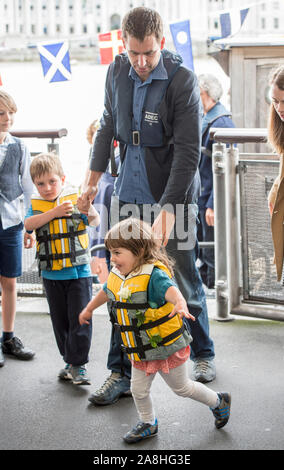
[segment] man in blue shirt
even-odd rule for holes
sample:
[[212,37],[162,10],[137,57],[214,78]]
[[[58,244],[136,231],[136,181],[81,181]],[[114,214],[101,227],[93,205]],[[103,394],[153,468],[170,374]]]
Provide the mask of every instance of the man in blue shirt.
[[[198,168],[201,139],[201,107],[198,83],[194,73],[182,66],[182,58],[164,49],[163,25],[160,15],[151,9],[141,7],[132,9],[125,17],[122,25],[123,39],[126,53],[120,54],[109,67],[106,82],[104,111],[93,147],[88,185],[82,197],[86,204],[86,209],[96,194],[98,181],[107,167],[110,156],[110,146],[113,138],[119,142],[121,163],[111,207],[112,224],[125,217],[134,216],[150,222],[157,239],[166,247],[168,253],[175,261],[175,277],[179,288],[187,301],[190,313],[196,317],[195,321],[185,320],[192,336],[191,357],[194,361],[193,378],[207,383],[215,378],[214,345],[210,338],[205,294],[202,287],[202,282],[196,267],[196,219],[198,211],[197,203],[200,187]],[[107,367],[113,372],[101,388],[88,399],[94,404],[105,405],[113,403],[129,390],[131,371],[130,363],[126,356],[120,353],[121,337],[113,328]]]

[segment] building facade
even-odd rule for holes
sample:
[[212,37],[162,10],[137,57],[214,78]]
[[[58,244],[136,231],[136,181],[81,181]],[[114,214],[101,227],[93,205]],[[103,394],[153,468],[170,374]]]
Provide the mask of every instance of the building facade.
[[[82,46],[97,45],[98,33],[120,28],[123,16],[131,8],[142,5],[155,9],[160,12],[164,21],[167,42],[172,40],[169,31],[169,23],[184,19],[190,19],[193,44],[196,42],[205,44],[208,36],[220,36],[219,11],[236,7],[236,0],[181,0],[120,0],[120,3],[116,0],[0,0],[0,46],[5,47],[21,44],[25,45],[47,40],[66,39]],[[257,5],[252,7],[241,31],[249,35],[283,32],[284,22],[284,0],[256,0]],[[248,0],[238,0],[238,8],[245,7]]]

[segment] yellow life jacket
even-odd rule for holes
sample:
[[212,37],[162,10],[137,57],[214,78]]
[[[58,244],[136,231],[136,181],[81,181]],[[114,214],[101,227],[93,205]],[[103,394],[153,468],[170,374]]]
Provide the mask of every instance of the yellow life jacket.
[[[55,218],[48,223],[36,230],[37,248],[37,258],[40,270],[59,270],[66,268],[89,263],[90,261],[90,256],[88,248],[89,244],[89,240],[86,226],[81,217],[80,212],[75,210],[70,217]],[[34,214],[38,214],[46,212],[63,203],[64,201],[71,200],[74,206],[77,204],[78,194],[76,188],[70,186],[65,188],[55,201],[44,200],[40,195],[33,195],[31,199],[32,208]]]
[[107,294],[110,299],[109,306],[111,317],[115,325],[120,331],[123,344],[121,349],[128,354],[129,358],[135,361],[146,360],[165,359],[190,343],[190,336],[178,314],[170,318],[167,316],[173,311],[173,305],[167,301],[160,307],[154,308],[153,304],[149,305],[147,291],[149,282],[154,268],[156,267],[166,272],[171,277],[169,270],[160,261],[153,264],[146,264],[142,266],[138,273],[131,273],[125,278],[117,269],[113,268],[109,275],[107,282]]

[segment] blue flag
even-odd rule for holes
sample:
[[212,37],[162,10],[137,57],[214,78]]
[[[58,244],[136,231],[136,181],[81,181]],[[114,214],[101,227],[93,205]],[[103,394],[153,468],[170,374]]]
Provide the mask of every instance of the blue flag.
[[176,23],[171,23],[170,28],[176,50],[178,54],[182,57],[184,65],[193,71],[194,70],[193,59],[192,47],[190,29],[190,20],[181,21]]
[[232,36],[238,32],[241,28],[243,23],[244,22],[249,10],[249,8],[244,8],[246,9],[236,10],[236,9],[225,12],[220,14],[221,36],[223,38],[230,36]]
[[55,43],[43,45],[38,45],[38,49],[42,66],[44,77],[47,82],[54,82],[70,80],[71,78],[71,73],[70,60],[68,46],[68,42],[61,42],[59,43]]

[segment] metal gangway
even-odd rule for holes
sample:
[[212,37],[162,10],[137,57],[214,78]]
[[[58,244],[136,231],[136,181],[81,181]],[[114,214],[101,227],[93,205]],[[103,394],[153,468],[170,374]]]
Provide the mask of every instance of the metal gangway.
[[251,153],[241,152],[239,148],[248,143],[264,144],[267,140],[267,129],[211,129],[211,137],[214,141],[212,159],[214,182],[215,242],[215,277],[216,299],[216,319],[226,321],[233,319],[237,315],[283,321],[284,317],[284,288],[281,283],[277,282],[270,223],[270,216],[268,207],[267,196],[278,173],[279,165],[279,158],[278,154],[261,152]]
[[[264,144],[267,139],[267,129],[211,129],[211,137],[214,141],[212,159],[214,183],[215,239],[215,264],[216,320],[223,321],[231,320],[237,315],[284,321],[284,288],[277,282],[273,251],[267,196],[279,169],[279,156],[270,152],[244,152],[240,150],[246,143]],[[23,274],[18,280],[18,294],[24,296],[43,296],[42,280],[39,276],[35,256],[35,248],[29,250],[23,249]],[[30,137],[49,138],[48,150],[56,149],[59,154],[58,144],[54,142],[68,133],[65,130],[31,132],[21,131],[14,134],[20,137]],[[204,248],[212,246],[210,242],[204,242],[199,245]],[[92,257],[97,249],[102,249],[103,245],[92,247]]]

